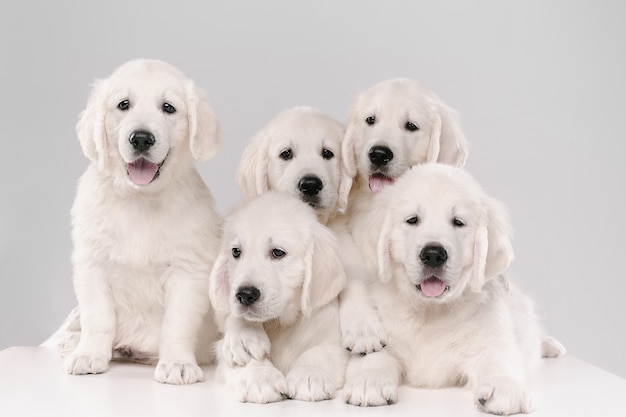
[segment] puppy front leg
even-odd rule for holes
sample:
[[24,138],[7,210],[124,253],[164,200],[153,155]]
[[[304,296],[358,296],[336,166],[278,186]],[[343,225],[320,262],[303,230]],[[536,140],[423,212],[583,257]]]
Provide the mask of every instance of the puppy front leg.
[[333,398],[337,390],[343,385],[346,367],[349,355],[341,346],[332,344],[316,346],[304,352],[298,359],[286,376],[288,393],[289,398],[306,401],[319,401]]
[[367,268],[360,250],[349,232],[337,224],[334,228],[344,254],[341,259],[347,279],[345,288],[339,295],[339,317],[342,345],[351,352],[361,354],[366,354],[378,351],[384,348],[387,336],[378,314],[368,293],[367,283],[376,281],[377,277]]
[[208,289],[202,283],[204,278],[199,278],[186,276],[182,271],[176,270],[168,278],[165,285],[165,309],[161,331],[159,347],[159,360],[154,375],[155,380],[161,383],[176,384],[190,384],[204,380],[203,370],[197,365],[195,350],[200,329],[203,319],[209,308]]
[[257,323],[249,322],[243,319],[229,315],[226,319],[224,327],[224,337],[221,346],[221,352],[226,363],[232,367],[237,366],[245,366],[250,360],[254,359],[258,361],[262,361],[270,355],[271,343],[263,327],[263,323]]
[[76,375],[104,373],[108,370],[112,354],[112,348],[115,332],[116,320],[113,301],[104,270],[97,267],[92,267],[85,271],[76,268],[74,284],[80,310],[80,337],[77,347],[65,358],[63,366],[67,373]]
[[498,415],[507,415],[530,412],[532,408],[532,399],[526,383],[526,376],[521,355],[515,346],[499,346],[499,348],[491,348],[482,353],[475,369],[475,382],[476,386],[475,397],[476,406],[483,411]]
[[[218,360],[216,374],[217,378],[226,382],[230,387],[234,389],[238,400],[241,402],[260,403],[268,403],[281,401],[286,398],[287,386],[285,376],[267,359],[260,361],[253,359],[248,362],[245,366],[237,367],[232,367],[225,363],[221,357]],[[218,345],[223,342],[219,341]]]
[[340,326],[342,343],[345,348],[353,353],[366,354],[378,351],[384,348],[386,344],[386,333],[379,318],[378,313],[371,303],[365,282],[361,278],[353,275],[358,273],[352,268],[346,268],[346,273],[349,277],[345,288],[339,296],[339,302]]
[[352,355],[348,364],[346,375],[346,380],[343,392],[346,403],[361,406],[378,406],[392,404],[397,400],[397,389],[399,385],[401,377],[401,369],[397,360],[390,354],[388,350],[384,350],[363,356]]

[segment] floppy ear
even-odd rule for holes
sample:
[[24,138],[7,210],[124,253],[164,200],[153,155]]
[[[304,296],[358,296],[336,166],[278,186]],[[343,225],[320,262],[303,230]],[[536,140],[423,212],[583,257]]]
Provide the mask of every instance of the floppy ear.
[[480,292],[485,282],[495,277],[503,272],[508,268],[514,257],[511,241],[512,235],[512,231],[506,210],[502,204],[498,201],[489,197],[485,197],[485,209],[476,234],[474,249],[474,262],[470,284],[473,291]]
[[254,135],[244,150],[238,167],[237,180],[241,191],[245,200],[249,200],[269,190],[268,163],[268,151],[270,143],[270,138],[266,128]]
[[342,155],[342,162],[340,165],[340,178],[338,192],[338,207],[343,208],[347,207],[349,195],[352,187],[353,181],[353,177],[348,172],[343,162],[343,152]]
[[302,313],[308,317],[314,310],[331,302],[345,288],[346,278],[344,269],[338,254],[338,250],[336,238],[329,229],[316,222],[313,231],[313,239],[308,245],[305,256],[305,271],[301,303]]
[[214,156],[223,146],[223,135],[215,115],[204,92],[197,88],[193,82],[189,81],[187,84],[187,102],[188,112],[189,140],[192,156],[198,161],[202,162],[207,160]]
[[229,255],[227,251],[221,251],[214,264],[209,279],[209,296],[214,310],[218,313],[229,313],[230,309],[229,301],[230,293],[230,280],[228,274],[228,263]]
[[[467,140],[461,128],[457,112],[438,99],[436,99],[434,105],[437,115],[438,115],[433,122],[433,129],[432,136],[438,132],[438,145],[433,145],[433,141],[437,139],[431,136],[431,147],[429,150],[429,162],[438,162],[461,167],[465,164],[468,152],[468,147]],[[430,159],[434,157],[437,159]]]
[[429,147],[426,162],[430,163],[437,162],[440,152],[440,144],[442,128],[442,121],[438,109],[433,106],[432,105],[431,110],[433,116],[431,122],[431,134],[429,140]]
[[107,151],[106,146],[107,140],[105,124],[106,110],[106,99],[105,86],[106,80],[96,80],[93,86],[85,108],[79,116],[79,120],[76,126],[76,132],[84,153],[91,161],[97,164],[102,169],[107,161]]
[[381,282],[386,283],[390,281],[392,276],[391,255],[391,216],[387,214],[383,220],[377,243],[376,251],[378,267],[378,275]]
[[353,120],[351,120],[347,127],[344,137],[342,141],[342,159],[343,167],[346,173],[346,175],[352,178],[356,175],[357,171],[356,165],[357,161],[355,150],[355,145],[356,137],[355,139],[356,131],[355,124]]
[[350,113],[348,125],[347,125],[342,142],[342,161],[345,172],[348,177],[353,178],[357,175],[357,156],[355,150],[355,144],[358,139],[357,137],[358,134],[356,110],[359,105],[360,98],[357,98],[352,106],[353,109]]

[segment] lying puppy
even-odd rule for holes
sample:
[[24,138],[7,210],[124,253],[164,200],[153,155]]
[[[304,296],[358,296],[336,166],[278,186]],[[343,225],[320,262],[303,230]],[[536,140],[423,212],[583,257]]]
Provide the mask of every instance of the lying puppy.
[[[307,107],[294,107],[281,112],[262,129],[251,138],[243,153],[238,169],[237,179],[245,201],[249,200],[269,190],[280,190],[295,196],[314,208],[320,222],[332,228],[338,239],[343,252],[342,260],[348,274],[360,277],[366,273],[359,262],[353,262],[360,254],[345,226],[345,220],[339,211],[346,206],[352,182],[341,161],[341,144],[344,134],[344,126],[315,108]],[[373,308],[368,301],[369,296],[360,289],[358,281],[344,290],[340,298],[342,344],[349,350],[360,353],[365,353],[381,349],[384,344],[384,332]],[[235,334],[241,336],[241,332],[226,332],[223,354],[230,358],[235,353],[228,350],[232,347],[240,343],[228,340]],[[254,350],[248,358],[254,357],[260,361],[268,351]],[[239,355],[236,362],[241,365],[246,362],[246,357]],[[343,300],[352,298],[356,301],[344,304]],[[267,342],[264,347],[270,349]]]
[[[348,200],[347,218],[358,215],[359,211],[368,209],[373,195],[391,183],[412,165],[429,161],[439,161],[463,166],[467,153],[467,142],[459,124],[456,112],[450,108],[431,92],[409,79],[392,79],[380,83],[360,93],[350,108],[347,130],[342,143],[342,157],[344,168],[349,178],[355,178]],[[374,352],[383,348],[386,342],[386,334],[375,311],[370,305],[368,290],[364,284],[369,278],[355,243],[345,236],[342,240],[342,246],[347,254],[344,261],[348,282],[340,302],[343,342],[345,347],[356,353],[364,354]],[[338,225],[333,227],[341,233],[342,227]]]
[[[268,191],[237,210],[226,219],[222,245],[211,274],[210,297],[218,315],[225,315],[225,337],[216,347],[218,362],[218,377],[226,380],[235,389],[239,401],[261,403],[278,401],[286,397],[308,401],[329,400],[342,385],[348,354],[341,346],[336,297],[344,286],[345,280],[334,235],[316,219],[315,212],[303,202],[287,193]],[[271,356],[260,359],[250,359],[251,353],[269,351]],[[231,341],[238,343],[226,349],[222,345]],[[235,353],[229,356],[221,355],[224,351]],[[228,333],[237,333],[230,338]]]
[[203,161],[212,157],[222,146],[222,135],[207,99],[185,75],[169,64],[154,60],[135,60],[120,66],[109,78],[97,81],[76,128],[83,151],[91,162],[80,181],[72,211],[74,251],[72,257],[75,290],[79,305],[59,330],[47,343],[68,352],[62,367],[70,374],[105,373],[113,355],[147,363],[158,363],[154,376],[158,382],[178,384],[204,380],[203,373],[196,362],[211,363],[210,346],[217,336],[208,296],[208,276],[218,248],[217,221],[212,196],[194,167],[194,160]]
[[356,240],[363,243],[364,258],[377,270],[380,279],[372,289],[378,309],[388,334],[387,349],[361,358],[353,357],[347,371],[345,393],[348,403],[360,405],[381,405],[396,399],[396,386],[400,381],[415,387],[431,388],[465,386],[474,391],[476,406],[487,412],[504,415],[531,411],[532,403],[528,385],[541,354],[541,332],[530,301],[501,275],[512,261],[511,230],[504,206],[484,193],[477,183],[462,169],[442,164],[425,164],[412,168],[391,187],[378,195],[369,214],[351,220],[350,226]]
[[[460,124],[457,112],[446,104],[433,93],[410,79],[389,79],[373,86],[358,95],[350,110],[349,120],[342,146],[342,157],[346,173],[355,180],[350,193],[347,217],[360,216],[360,210],[368,211],[373,195],[392,183],[413,165],[428,162],[438,162],[460,167],[464,165],[468,154],[468,144]],[[351,323],[356,327],[363,329],[370,328],[369,346],[375,346],[371,341],[376,331],[375,320],[368,313],[367,320],[359,320],[358,301],[368,295],[360,282],[349,279],[346,293],[342,298],[350,301],[342,302],[342,322]],[[544,336],[542,353],[544,357],[556,357],[565,353],[565,348],[552,337]],[[367,276],[361,271],[350,276]],[[380,343],[384,345],[384,331],[380,336]],[[364,349],[367,353],[373,349]]]

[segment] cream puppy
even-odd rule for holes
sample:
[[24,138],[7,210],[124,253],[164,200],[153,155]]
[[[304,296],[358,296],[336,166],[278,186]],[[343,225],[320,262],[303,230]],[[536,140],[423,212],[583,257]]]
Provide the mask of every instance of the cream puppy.
[[[310,401],[330,399],[342,385],[348,355],[340,342],[337,296],[345,284],[345,277],[339,257],[336,239],[329,229],[319,223],[313,209],[299,199],[284,192],[269,191],[250,201],[230,215],[225,222],[222,245],[211,274],[210,296],[217,313],[226,316],[218,322],[225,323],[225,336],[216,347],[218,362],[218,375],[234,388],[240,401],[262,403],[278,401],[285,397]],[[259,359],[250,358],[258,351],[262,356],[267,350],[270,354]]]
[[402,382],[415,387],[432,388],[464,386],[473,391],[476,404],[481,410],[496,414],[528,413],[533,407],[529,385],[541,354],[541,331],[530,300],[502,275],[512,261],[511,230],[507,214],[502,204],[486,194],[471,176],[459,168],[441,164],[425,164],[411,169],[375,199],[368,214],[350,219],[350,227],[357,241],[362,242],[363,256],[378,273],[379,281],[371,284],[376,304],[388,336],[386,349],[361,358],[353,357],[348,369],[345,391],[346,401],[359,405],[380,405],[395,401],[397,385]]
[[[359,251],[346,229],[341,210],[346,207],[352,180],[343,166],[341,154],[341,142],[344,136],[344,126],[316,108],[300,106],[287,109],[281,112],[251,138],[244,151],[238,167],[237,179],[245,201],[249,200],[269,190],[280,190],[295,196],[313,207],[320,222],[332,228],[338,238],[342,253],[341,259],[348,274],[360,277],[367,273],[358,260]],[[350,350],[359,353],[365,353],[381,349],[384,344],[384,331],[364,291],[360,291],[358,281],[340,294],[341,327],[343,346]],[[247,356],[238,351],[235,362],[242,364],[251,357],[262,359],[267,352],[261,348],[269,348],[269,343],[259,341]],[[223,344],[227,357],[236,354],[227,350],[232,346],[237,346],[240,342],[232,341]],[[234,333],[227,332],[226,341],[234,334],[242,336],[242,331]],[[343,303],[351,297],[355,298],[355,302]],[[246,339],[251,340],[250,334]]]
[[[342,157],[347,174],[354,178],[347,211],[348,218],[359,216],[361,210],[368,211],[374,194],[381,191],[414,165],[429,162],[438,162],[460,167],[464,165],[468,154],[468,144],[460,124],[457,112],[446,104],[432,92],[410,79],[399,78],[383,81],[361,92],[356,98],[350,110],[349,120],[342,146]],[[380,329],[369,308],[363,317],[359,310],[360,300],[367,299],[367,292],[362,283],[350,277],[368,277],[368,274],[358,267],[362,261],[353,261],[351,268],[356,272],[347,274],[349,278],[346,290],[342,296],[342,323],[350,323],[351,328],[360,329],[369,337],[359,337],[359,340],[369,340],[366,344],[356,345],[357,351],[368,352],[378,350],[385,342],[384,330]],[[565,348],[552,337],[544,336],[542,353],[544,357],[556,357],[565,353]],[[381,342],[375,343],[377,333]]]
[[432,92],[410,79],[399,78],[383,81],[359,93],[351,106],[346,133],[342,145],[342,156],[346,170],[355,181],[349,201],[351,208],[363,200],[365,205],[372,194],[380,191],[387,185],[391,184],[411,166],[420,163],[435,161],[462,167],[467,159],[468,145],[456,111],[448,106]]
[[287,109],[281,112],[250,139],[243,153],[238,167],[237,180],[245,201],[249,200],[269,190],[278,190],[287,192],[299,198],[314,208],[320,221],[326,225],[336,216],[341,208],[345,208],[352,180],[345,172],[341,159],[341,143],[344,133],[343,125],[315,108],[301,106]]
[[204,380],[197,362],[210,363],[213,358],[208,348],[217,336],[208,296],[208,279],[218,246],[217,218],[211,194],[194,167],[194,160],[203,161],[212,157],[222,146],[222,135],[213,112],[204,94],[179,70],[165,62],[153,60],[133,60],[121,66],[109,77],[96,82],[76,128],[82,148],[91,163],[80,180],[72,212],[74,250],[72,256],[74,286],[79,306],[47,344],[58,346],[67,353],[62,367],[70,374],[105,373],[113,355],[143,362],[158,363],[154,375],[158,382],[178,384]]

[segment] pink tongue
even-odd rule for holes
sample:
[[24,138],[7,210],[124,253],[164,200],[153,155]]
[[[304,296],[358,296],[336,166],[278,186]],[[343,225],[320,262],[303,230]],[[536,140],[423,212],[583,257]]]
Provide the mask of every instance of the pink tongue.
[[371,175],[369,181],[369,187],[372,192],[377,193],[381,191],[385,186],[390,185],[394,183],[394,180],[383,176],[378,175],[374,174],[376,175]]
[[146,185],[150,183],[154,178],[158,169],[158,165],[144,159],[145,158],[141,158],[128,164],[127,168],[131,181],[137,185]]
[[421,282],[420,286],[422,291],[426,296],[431,297],[436,297],[442,294],[445,290],[446,286],[444,282],[435,277],[431,277]]

